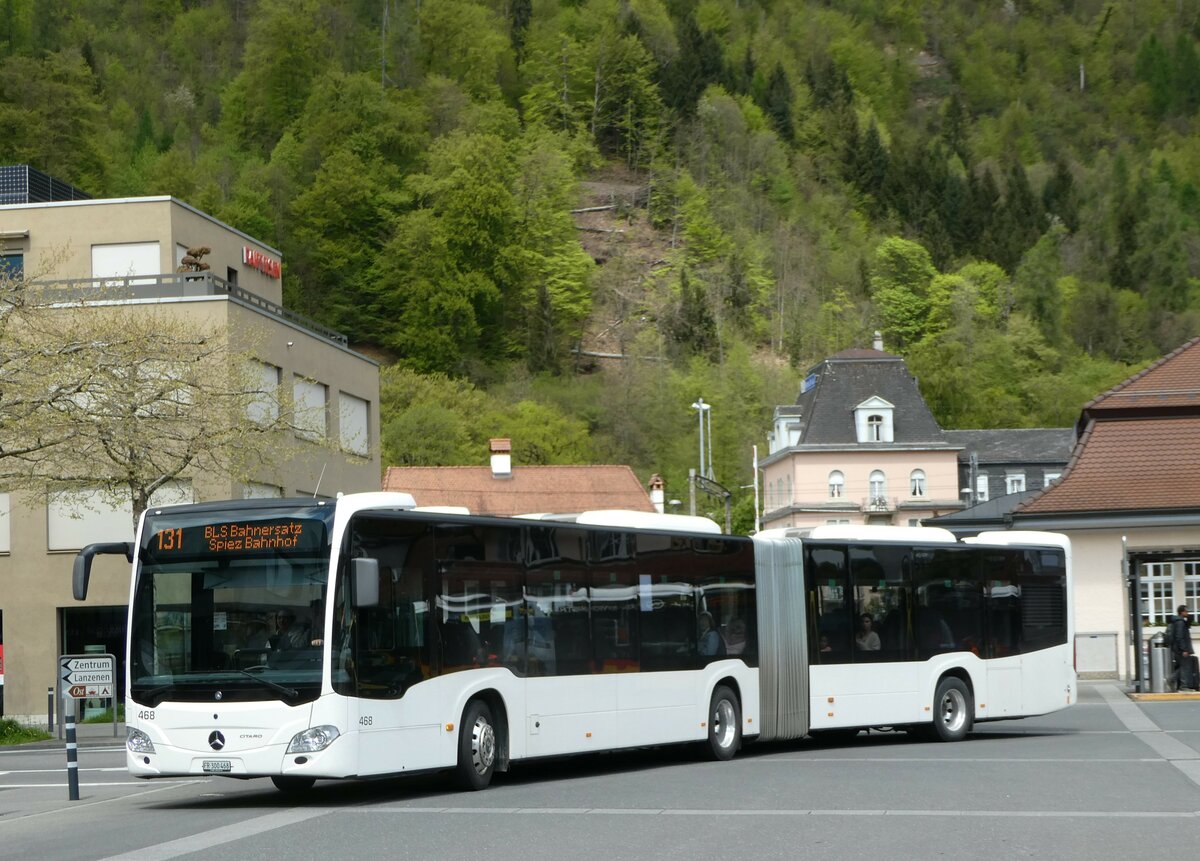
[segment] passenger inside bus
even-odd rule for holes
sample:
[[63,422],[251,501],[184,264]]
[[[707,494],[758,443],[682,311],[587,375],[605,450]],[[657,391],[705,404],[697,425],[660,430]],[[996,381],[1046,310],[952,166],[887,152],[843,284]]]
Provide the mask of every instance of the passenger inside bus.
[[881,647],[880,635],[873,629],[873,621],[871,615],[863,612],[860,617],[858,629],[855,636],[855,644],[857,649],[861,651],[879,651]]
[[746,645],[746,624],[741,618],[735,618],[728,624],[725,635],[725,652],[729,655],[743,655]]
[[712,615],[708,611],[703,611],[699,614],[698,621],[699,629],[698,648],[699,654],[703,656],[717,656],[723,652],[723,646],[720,636],[715,628]]
[[276,615],[277,634],[270,641],[271,648],[278,650],[305,648],[310,645],[309,624],[302,622],[298,623],[295,612],[290,609],[285,609]]

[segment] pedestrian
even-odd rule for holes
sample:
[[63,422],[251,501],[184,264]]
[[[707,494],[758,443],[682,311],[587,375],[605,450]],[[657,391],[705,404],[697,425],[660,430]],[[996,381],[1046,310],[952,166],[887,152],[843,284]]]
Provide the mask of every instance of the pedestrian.
[[1196,659],[1190,633],[1190,614],[1187,605],[1179,605],[1176,617],[1168,624],[1165,634],[1165,643],[1171,650],[1173,665],[1171,680],[1173,688],[1178,691],[1188,689],[1195,691],[1200,690],[1200,679],[1197,672]]

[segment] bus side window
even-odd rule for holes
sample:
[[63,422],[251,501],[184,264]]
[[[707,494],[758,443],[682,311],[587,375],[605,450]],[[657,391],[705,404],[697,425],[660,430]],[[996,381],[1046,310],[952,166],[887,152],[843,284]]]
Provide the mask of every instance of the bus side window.
[[819,664],[847,663],[851,658],[852,627],[845,552],[840,548],[813,547],[809,551],[805,567],[806,577],[806,588],[810,596],[810,607],[813,611],[809,634],[810,644],[810,663]]

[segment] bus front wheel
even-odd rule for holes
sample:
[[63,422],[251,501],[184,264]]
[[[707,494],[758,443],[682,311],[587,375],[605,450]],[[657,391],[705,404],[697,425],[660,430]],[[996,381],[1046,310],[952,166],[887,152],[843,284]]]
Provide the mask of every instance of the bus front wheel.
[[940,680],[935,693],[934,708],[933,731],[937,739],[948,742],[962,740],[970,730],[973,718],[973,706],[971,694],[966,684],[958,677],[948,676]]
[[741,738],[741,718],[740,705],[736,696],[729,687],[722,685],[715,688],[710,702],[708,736],[708,750],[710,757],[721,762],[731,760],[740,746]]
[[497,749],[496,734],[491,709],[483,700],[472,700],[464,712],[460,733],[456,779],[461,788],[474,791],[481,790],[489,785],[494,772]]

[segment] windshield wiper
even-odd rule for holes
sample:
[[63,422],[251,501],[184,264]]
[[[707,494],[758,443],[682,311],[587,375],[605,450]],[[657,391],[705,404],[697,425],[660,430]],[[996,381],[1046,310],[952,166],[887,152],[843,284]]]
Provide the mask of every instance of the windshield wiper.
[[280,694],[289,700],[293,700],[299,698],[299,691],[276,683],[246,670],[238,669],[237,672],[258,682],[269,689]]

